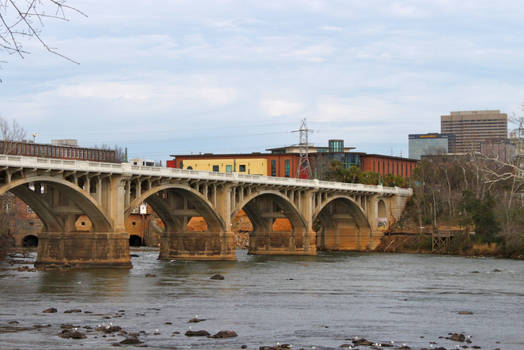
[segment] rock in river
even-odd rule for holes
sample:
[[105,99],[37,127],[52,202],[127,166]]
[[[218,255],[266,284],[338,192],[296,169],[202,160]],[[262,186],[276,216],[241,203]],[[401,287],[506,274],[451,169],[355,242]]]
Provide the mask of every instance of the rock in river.
[[238,336],[236,332],[235,331],[227,330],[222,330],[224,331],[220,331],[212,336],[210,337],[213,338],[229,338],[236,337]]
[[58,335],[62,338],[69,339],[85,339],[86,337],[87,336],[83,333],[76,330],[65,329]]
[[185,335],[189,337],[196,336],[210,336],[210,333],[204,330],[200,330],[196,331],[195,331],[190,330],[186,331]]
[[212,276],[211,275],[210,279],[217,280],[224,280],[224,276],[219,274],[216,274]]
[[48,309],[41,311],[44,313],[56,313],[57,311],[57,309],[55,308],[48,308]]

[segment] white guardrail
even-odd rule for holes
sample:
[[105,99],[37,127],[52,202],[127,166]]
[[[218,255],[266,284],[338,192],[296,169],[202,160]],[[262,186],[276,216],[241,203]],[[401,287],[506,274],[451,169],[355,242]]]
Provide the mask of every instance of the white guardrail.
[[238,182],[262,184],[338,190],[346,191],[369,192],[407,196],[412,195],[412,189],[407,189],[396,187],[387,187],[380,185],[370,185],[313,180],[291,178],[271,177],[259,175],[250,175],[235,173],[228,173],[210,172],[172,168],[137,166],[130,163],[111,163],[73,160],[46,158],[30,157],[10,155],[0,155],[0,167],[5,166],[26,168],[59,170],[108,173],[166,177]]

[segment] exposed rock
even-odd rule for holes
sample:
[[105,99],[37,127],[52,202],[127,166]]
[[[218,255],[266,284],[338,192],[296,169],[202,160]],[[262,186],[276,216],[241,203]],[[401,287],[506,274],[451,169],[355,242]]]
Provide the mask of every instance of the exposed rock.
[[464,334],[458,333],[452,333],[450,336],[450,337],[445,338],[447,339],[459,342],[464,342],[466,338]]
[[111,344],[112,346],[116,347],[120,347],[121,346],[120,343],[115,342]]
[[19,322],[17,321],[10,321],[7,323],[11,325],[12,324],[19,324]]
[[224,276],[219,274],[216,274],[212,276],[211,275],[210,279],[217,280],[224,280]]
[[67,339],[85,339],[86,337],[87,336],[83,333],[76,330],[64,329],[59,335],[59,337]]
[[259,347],[259,350],[286,350],[291,349],[291,348],[290,344],[281,344],[283,345],[267,346],[263,346]]
[[156,274],[148,273],[144,276],[149,278],[152,277],[150,278],[155,277],[156,277]]
[[141,342],[137,337],[133,337],[131,336],[121,341],[120,344],[141,344],[144,342]]
[[246,349],[247,347],[247,345],[241,345],[241,349]]
[[355,346],[359,346],[361,345],[366,346],[370,346],[374,343],[364,338],[355,338],[357,339],[353,339],[352,341],[354,345]]
[[229,338],[236,337],[238,336],[236,332],[235,331],[227,330],[222,330],[224,331],[220,331],[212,336],[210,337],[213,338]]
[[471,271],[471,273],[481,273],[478,271]]
[[459,311],[458,314],[461,315],[473,315],[473,312],[469,311]]
[[195,331],[190,330],[186,331],[185,335],[189,337],[194,336],[210,336],[210,333],[204,330],[200,330],[196,331]]
[[56,313],[57,311],[57,309],[52,307],[53,308],[49,308],[41,312],[46,313]]
[[498,269],[493,269],[492,272],[502,272],[502,270]]
[[64,311],[64,313],[80,313],[83,311],[79,309],[72,309]]
[[188,323],[196,323],[204,321],[206,321],[206,319],[200,318],[197,317],[199,316],[195,316],[195,317],[189,320]]
[[172,322],[166,322],[163,324],[168,325],[172,325]]
[[74,326],[71,324],[61,324],[60,328],[63,329],[73,329]]
[[108,334],[120,331],[123,329],[119,326],[107,325],[109,326],[100,326],[96,328],[96,331],[100,331],[105,333]]
[[130,257],[139,257],[139,255],[135,254],[130,254]]

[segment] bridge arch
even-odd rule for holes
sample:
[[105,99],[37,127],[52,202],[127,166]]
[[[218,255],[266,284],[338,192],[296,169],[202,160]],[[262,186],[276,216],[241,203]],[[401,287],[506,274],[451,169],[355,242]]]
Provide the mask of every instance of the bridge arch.
[[[125,217],[129,216],[134,208],[138,207],[141,203],[145,202],[150,205],[164,223],[166,230],[173,232],[178,232],[183,230],[190,218],[196,214],[203,217],[207,224],[209,231],[218,232],[224,232],[226,229],[224,221],[214,208],[212,204],[204,195],[187,185],[181,184],[166,184],[153,187],[133,200],[125,210]],[[188,204],[189,208],[180,207]],[[181,215],[178,215],[177,211],[182,211]]]
[[330,198],[318,206],[314,212],[313,219],[314,226],[317,231],[317,248],[323,250],[360,250],[368,246],[371,239],[372,229],[368,219],[361,205],[352,198],[345,195],[337,195]]
[[[307,222],[293,202],[280,192],[272,190],[263,190],[249,195],[239,202],[231,213],[231,220],[233,220],[240,210],[244,210],[251,222],[254,230],[250,233],[249,242],[249,253],[254,254],[302,254],[307,238]],[[291,226],[291,231],[276,230],[274,225],[277,219],[288,219]]]
[[[77,215],[85,214],[92,221],[94,232],[112,232],[113,228],[112,221],[108,218],[99,204],[91,197],[89,193],[78,186],[62,178],[58,178],[50,176],[33,176],[21,178],[0,186],[0,195],[10,192],[29,205],[42,221],[44,227],[44,231],[51,232],[60,232],[75,231],[74,224]],[[57,208],[53,200],[58,200],[63,206],[65,213],[61,212],[61,208]],[[29,184],[37,184],[33,190],[29,188]],[[42,194],[41,185],[44,185],[45,191]]]

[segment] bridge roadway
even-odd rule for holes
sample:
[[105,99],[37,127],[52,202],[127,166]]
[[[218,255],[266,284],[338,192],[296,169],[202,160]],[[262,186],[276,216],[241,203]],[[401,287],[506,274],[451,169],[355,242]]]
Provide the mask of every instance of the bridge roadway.
[[[317,249],[330,250],[367,250],[375,248],[386,229],[399,218],[412,191],[407,189],[290,178],[282,178],[232,173],[205,172],[170,168],[135,166],[129,163],[119,164],[5,155],[0,155],[0,196],[9,190],[30,206],[43,222],[43,231],[40,235],[36,265],[67,265],[79,267],[93,266],[131,267],[129,251],[129,234],[125,232],[125,218],[143,202],[147,202],[163,221],[165,228],[161,238],[159,259],[235,260],[232,220],[243,209],[252,223],[253,229],[249,236],[249,254],[316,255]],[[191,232],[186,225],[192,217],[203,217],[207,225],[205,232]],[[91,232],[75,232],[75,222],[80,215],[87,215],[92,223]],[[275,231],[273,227],[276,218],[288,218],[292,228],[287,232]]]

